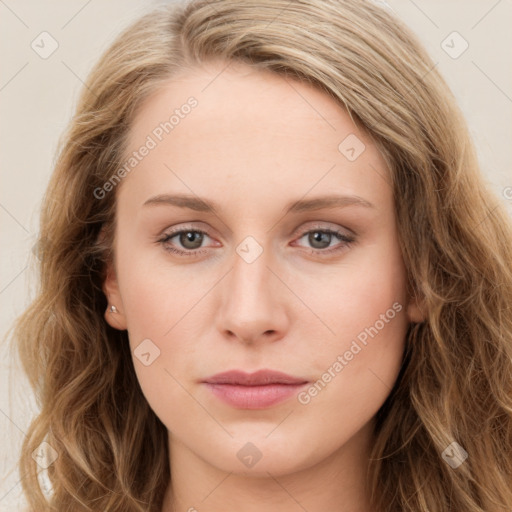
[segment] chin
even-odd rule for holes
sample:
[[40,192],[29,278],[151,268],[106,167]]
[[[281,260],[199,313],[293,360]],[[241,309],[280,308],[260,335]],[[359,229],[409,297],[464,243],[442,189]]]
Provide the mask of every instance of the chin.
[[269,474],[276,477],[294,473],[315,465],[328,455],[327,446],[322,450],[292,435],[281,435],[269,434],[265,429],[265,433],[258,436],[244,435],[237,435],[227,443],[221,443],[215,444],[215,453],[211,452],[211,445],[208,455],[202,457],[210,464],[224,471],[246,476],[263,477],[268,478]]

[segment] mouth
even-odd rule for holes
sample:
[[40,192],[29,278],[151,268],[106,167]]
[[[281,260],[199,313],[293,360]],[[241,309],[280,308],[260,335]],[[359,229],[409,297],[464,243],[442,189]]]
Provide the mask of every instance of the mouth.
[[216,397],[233,407],[241,409],[264,409],[284,401],[297,394],[303,386],[307,385],[309,381],[305,379],[291,376],[281,372],[270,370],[262,370],[252,373],[247,373],[237,370],[233,370],[217,374],[202,381]]

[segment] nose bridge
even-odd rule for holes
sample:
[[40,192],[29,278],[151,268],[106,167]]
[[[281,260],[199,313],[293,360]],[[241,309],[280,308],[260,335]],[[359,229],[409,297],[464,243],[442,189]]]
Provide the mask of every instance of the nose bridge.
[[242,308],[251,306],[262,305],[266,302],[269,295],[269,288],[272,287],[271,280],[271,273],[268,268],[270,261],[270,252],[263,248],[263,244],[259,242],[253,237],[249,236],[244,239],[236,248],[236,253],[233,260],[233,268],[230,279],[230,286],[232,290],[232,297],[239,300],[235,300]]
[[270,332],[274,333],[282,331],[285,327],[283,323],[286,316],[279,298],[280,294],[275,276],[269,269],[271,265],[271,253],[252,237],[246,237],[235,249],[232,268],[225,282],[226,289],[222,299],[221,310],[218,315],[219,327],[224,332],[228,331],[241,339],[248,340],[254,340],[265,333]]

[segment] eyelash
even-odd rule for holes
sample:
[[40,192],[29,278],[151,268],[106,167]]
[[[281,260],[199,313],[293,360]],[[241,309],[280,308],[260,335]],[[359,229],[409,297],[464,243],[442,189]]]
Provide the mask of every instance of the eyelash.
[[[317,255],[324,255],[338,252],[343,249],[352,245],[355,241],[355,237],[349,236],[339,231],[326,228],[315,227],[317,228],[310,229],[301,233],[297,240],[299,240],[309,233],[324,233],[333,235],[343,242],[341,245],[328,249],[312,249],[310,254]],[[165,250],[180,256],[196,257],[197,256],[208,251],[203,249],[189,250],[184,251],[168,245],[169,240],[183,233],[198,233],[204,235],[209,236],[207,232],[199,229],[186,228],[171,232],[166,234],[160,239],[157,242],[161,244]]]

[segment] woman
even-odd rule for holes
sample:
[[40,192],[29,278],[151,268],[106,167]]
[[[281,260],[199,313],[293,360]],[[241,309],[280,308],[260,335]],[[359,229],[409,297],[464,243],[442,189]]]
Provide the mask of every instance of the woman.
[[[512,506],[512,228],[499,200],[485,189],[467,128],[451,93],[418,41],[401,23],[376,5],[359,1],[209,0],[155,10],[132,25],[114,42],[91,73],[67,133],[43,205],[40,234],[41,287],[38,296],[18,322],[16,332],[20,356],[42,407],[29,429],[20,460],[23,485],[32,510],[150,511],[237,510],[293,511],[506,511]],[[37,473],[46,471],[52,489],[41,492]]]

